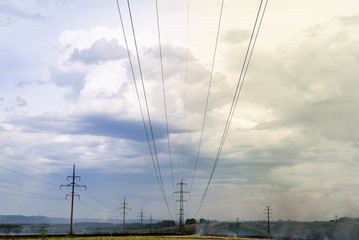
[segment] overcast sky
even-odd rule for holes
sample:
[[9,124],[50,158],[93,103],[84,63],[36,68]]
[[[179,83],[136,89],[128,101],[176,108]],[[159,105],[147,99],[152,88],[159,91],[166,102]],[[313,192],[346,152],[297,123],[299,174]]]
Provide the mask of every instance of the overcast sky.
[[[187,217],[226,220],[251,220],[264,219],[264,206],[272,206],[274,219],[313,220],[326,220],[346,216],[359,217],[359,135],[358,126],[359,80],[359,2],[355,0],[330,1],[326,0],[307,0],[295,1],[269,0],[254,52],[224,146],[202,207],[196,215],[216,157],[260,1],[225,0],[206,118],[196,174],[191,188],[212,65],[221,0],[198,0],[188,1],[158,0],[163,67],[169,135],[168,143],[158,41],[155,0],[130,1],[148,104],[168,208],[161,193],[149,149],[115,0],[98,1],[18,0],[0,0],[0,214],[43,215],[54,217],[69,217],[71,201],[64,198],[71,188],[59,188],[60,184],[70,184],[66,177],[72,175],[72,165],[76,164],[76,175],[82,176],[78,184],[85,184],[88,190],[78,189],[81,199],[76,201],[75,218],[122,218],[118,209],[125,196],[131,210],[128,217],[136,219],[142,208],[146,217],[177,219],[178,209],[176,189],[173,185],[171,167],[175,184],[183,180],[187,185],[185,211]],[[126,33],[145,120],[147,116],[126,1],[119,0]],[[170,144],[171,162],[168,149]]]

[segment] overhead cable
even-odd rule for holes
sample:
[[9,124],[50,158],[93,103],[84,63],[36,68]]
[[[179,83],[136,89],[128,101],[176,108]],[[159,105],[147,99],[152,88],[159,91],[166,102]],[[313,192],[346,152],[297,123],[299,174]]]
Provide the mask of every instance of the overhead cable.
[[199,207],[195,215],[195,217],[199,213],[209,187],[220,156],[222,151],[233,116],[238,100],[245,78],[255,45],[265,12],[267,6],[268,0],[265,1],[264,8],[263,5],[263,0],[261,2],[257,13],[255,22],[247,49],[245,57],[237,84],[236,90],[233,98],[232,103],[225,127],[219,147],[217,154],[206,188],[202,197],[199,203]]
[[203,134],[206,118],[208,106],[209,99],[211,86],[213,77],[215,61],[216,57],[218,43],[219,35],[221,24],[223,9],[224,4],[224,0],[222,0],[219,18],[217,30],[214,52],[212,60],[211,72],[210,75],[206,101],[205,108],[203,116],[201,132],[200,137],[197,154],[191,184],[189,190],[190,191],[192,187],[194,180],[197,168],[200,152],[202,142]]
[[161,41],[160,26],[159,15],[158,6],[158,2],[159,1],[155,0],[156,6],[157,26],[158,35],[160,60],[161,74],[162,83],[163,91],[163,97],[165,113],[166,126],[167,136],[168,153],[170,162],[170,167],[172,179],[173,188],[175,191],[175,185],[173,173],[171,150],[169,133],[168,120],[168,116],[166,98],[165,83],[164,76],[163,61]]
[[188,58],[189,46],[188,48],[189,42],[189,14],[190,4],[189,0],[187,0],[187,11],[186,30],[186,41],[185,60],[185,67],[184,86],[184,100],[183,105],[184,103],[183,120],[183,133],[182,154],[182,180],[184,177],[184,171],[185,153],[186,133],[186,125],[187,105],[187,89],[188,69]]
[[[148,144],[151,156],[155,171],[157,179],[162,195],[167,207],[169,214],[171,215],[167,201],[164,188],[160,169],[157,154],[152,128],[151,120],[149,115],[149,111],[145,91],[142,72],[139,57],[136,38],[134,28],[130,5],[128,0],[127,3],[130,16],[132,30],[136,51],[137,58],[139,66],[140,74],[142,82],[142,85],[145,97],[145,100],[150,127],[153,142],[154,146],[154,153],[153,153],[149,137],[148,131],[146,125],[142,107],[136,82],[133,66],[129,49],[125,30],[118,0],[116,0],[122,28],[128,56],[134,83],[136,91],[137,97],[139,103],[141,115],[143,123]],[[157,167],[154,159],[154,154],[157,162]]]

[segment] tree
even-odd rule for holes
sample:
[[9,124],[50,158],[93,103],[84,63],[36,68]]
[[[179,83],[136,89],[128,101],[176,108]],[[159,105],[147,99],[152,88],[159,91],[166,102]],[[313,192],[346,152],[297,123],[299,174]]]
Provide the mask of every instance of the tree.
[[208,222],[208,221],[203,218],[200,218],[199,222],[200,224],[204,224]]
[[175,221],[171,220],[163,220],[162,223],[162,227],[168,227],[175,226]]
[[192,224],[196,224],[196,220],[193,218],[189,219],[186,219],[185,224],[188,225]]

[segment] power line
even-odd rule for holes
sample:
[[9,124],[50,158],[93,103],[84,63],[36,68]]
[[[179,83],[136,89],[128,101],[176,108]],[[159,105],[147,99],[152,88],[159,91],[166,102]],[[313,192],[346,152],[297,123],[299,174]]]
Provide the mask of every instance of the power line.
[[[97,213],[98,211],[99,210],[95,209],[94,208],[95,212],[93,212],[85,208],[84,208],[80,205],[75,202],[76,203],[74,203],[76,207],[82,210],[95,216],[101,217],[102,218],[103,216]],[[92,207],[89,208],[93,209]]]
[[[263,4],[263,0],[261,2],[256,16],[255,23],[253,27],[252,32],[242,67],[239,79],[238,80],[236,90],[233,98],[232,103],[225,127],[222,137],[214,164],[205,190],[200,202],[198,210],[195,216],[197,215],[200,210],[206,195],[220,156],[224,145],[231,122],[238,100],[248,68],[254,48],[258,35],[261,25],[265,11],[267,6],[268,0],[266,2],[263,9],[262,8]],[[259,19],[259,24],[257,23]]]
[[169,136],[168,117],[167,107],[166,98],[165,84],[164,77],[163,60],[161,43],[160,26],[159,15],[158,6],[158,2],[157,0],[155,1],[156,5],[157,27],[158,31],[159,49],[160,58],[161,74],[162,83],[163,91],[163,96],[165,112],[166,125],[167,137],[168,152],[169,156],[170,163],[170,167],[172,179],[173,187],[175,190],[175,186],[173,174],[172,160],[171,151],[170,140]]
[[13,173],[18,175],[21,176],[31,179],[36,180],[36,181],[44,183],[52,186],[56,186],[56,187],[58,186],[54,184],[49,182],[45,181],[29,176],[25,174],[20,173],[16,171],[12,170],[2,166],[0,166],[0,168],[2,168]]
[[145,131],[146,138],[147,140],[150,153],[153,164],[157,179],[158,183],[160,187],[161,193],[162,191],[162,190],[158,174],[154,159],[152,150],[148,134],[147,127],[145,123],[145,121],[143,111],[138,89],[135,77],[134,70],[132,62],[129,48],[125,30],[124,26],[121,12],[118,0],[116,0],[117,2],[118,11],[122,28],[128,57],[130,65],[132,75],[135,88],[138,101],[142,119],[143,124]]
[[[0,156],[0,158],[5,159],[10,159],[19,162],[21,162],[22,165],[26,165],[32,168],[37,171],[40,171],[42,173],[46,172],[51,175],[60,179],[63,176],[50,172],[48,172],[47,169],[45,171],[38,168],[40,167],[33,165],[32,165],[25,162],[17,159],[9,155],[2,152],[0,152],[0,153],[2,156],[2,157]],[[29,170],[22,166],[15,164],[12,162],[5,162],[8,164],[25,170]]]
[[[18,192],[23,194],[14,193],[10,192],[6,192],[2,191],[0,192],[12,195],[16,195],[25,197],[34,198],[44,199],[51,200],[62,200],[61,198],[53,197],[45,195],[33,193],[11,188],[3,186],[0,185],[0,188],[6,189],[12,191]],[[23,195],[26,194],[28,195]]]
[[[92,182],[91,186],[96,186],[103,191],[111,195],[117,195],[112,191],[108,188],[108,187],[101,184],[100,183],[97,178],[96,180],[94,179],[89,175],[88,175],[84,172],[78,169],[77,172],[79,172],[82,176],[82,177],[86,176],[85,177]],[[102,195],[95,194],[91,189],[88,189],[85,193],[90,195],[90,197],[91,197],[101,204],[109,209],[113,210],[114,208],[109,207],[109,206],[106,200],[100,196]]]
[[90,195],[88,196],[92,198],[95,200],[103,206],[110,210],[114,210],[115,209],[111,207],[104,201],[106,200],[101,200],[98,195],[97,197],[96,194],[92,193],[92,192],[87,190],[86,193]]
[[131,25],[132,32],[134,40],[134,42],[136,53],[137,61],[139,69],[140,77],[142,85],[142,88],[144,96],[145,104],[147,112],[147,116],[150,128],[150,131],[152,139],[152,143],[155,156],[156,160],[158,173],[159,173],[160,183],[162,190],[163,195],[166,203],[166,205],[168,205],[165,194],[160,166],[159,164],[157,152],[152,125],[149,108],[148,104],[147,97],[143,75],[139,54],[136,37],[133,20],[130,5],[129,0],[127,0],[127,2],[129,13]]
[[10,195],[18,196],[28,198],[40,199],[49,200],[63,200],[62,198],[48,197],[49,196],[37,195],[37,194],[22,192],[26,194],[30,194],[32,195],[27,195],[15,193],[3,191],[0,191],[0,193],[2,193]]
[[[155,145],[154,146],[155,153],[158,167],[158,171],[157,169],[154,158],[151,145],[150,143],[149,136],[146,125],[143,112],[136,81],[132,62],[129,48],[125,30],[124,26],[121,12],[118,0],[116,0],[117,4],[118,11],[120,19],[124,37],[126,47],[132,75],[136,91],[137,97],[139,104],[141,115],[149,148],[151,156],[157,179],[162,195],[167,207],[170,216],[171,216],[164,189],[160,170]],[[137,57],[139,64],[139,69],[140,69],[142,84],[143,80],[142,73],[139,58],[136,39],[133,24],[131,11],[129,1],[127,1],[128,9],[129,11],[133,35],[136,49]],[[151,122],[149,117],[149,121],[151,129],[153,143],[154,143],[154,139],[152,131],[152,127]],[[147,102],[146,95],[145,94],[146,105],[147,107]],[[147,109],[148,116],[149,116],[148,107]],[[142,85],[143,87],[143,91],[144,89],[144,85]]]
[[216,38],[212,63],[210,76],[208,88],[206,101],[204,113],[202,123],[202,125],[200,137],[195,165],[192,178],[191,184],[189,190],[192,188],[196,172],[199,158],[202,141],[203,135],[208,106],[209,99],[211,86],[213,75],[217,49],[219,36],[220,29],[222,17],[224,2],[224,0],[222,0],[219,18]]
[[188,53],[189,33],[189,7],[190,5],[189,0],[187,0],[187,14],[186,33],[186,42],[185,61],[185,69],[184,88],[184,102],[183,121],[183,132],[184,132],[182,148],[182,179],[184,176],[184,172],[185,152],[186,132],[186,125],[187,105],[187,88],[188,68]]
[[38,186],[34,186],[21,183],[15,182],[10,181],[2,179],[3,178],[0,178],[0,182],[2,182],[10,184],[19,186],[24,187],[35,189],[48,190],[48,191],[52,190],[54,191],[58,191],[57,187],[56,189],[54,188],[49,188],[45,189],[42,187]]

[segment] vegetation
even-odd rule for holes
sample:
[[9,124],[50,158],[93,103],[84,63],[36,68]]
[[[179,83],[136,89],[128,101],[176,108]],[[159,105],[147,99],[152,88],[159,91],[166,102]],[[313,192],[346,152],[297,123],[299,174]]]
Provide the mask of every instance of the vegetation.
[[[293,221],[276,221],[270,223],[272,237],[276,238],[293,239],[314,239],[321,240],[330,239],[353,240],[359,240],[359,222],[357,219],[343,218],[330,221],[301,222]],[[193,220],[188,219],[185,230],[188,235],[184,235],[181,239],[223,239],[219,236],[236,237],[238,232],[238,237],[265,237],[267,232],[267,223],[264,221],[240,222],[237,226],[237,222],[223,222],[204,220],[192,224]],[[56,239],[52,235],[66,234],[69,229],[69,224],[0,224],[0,238],[9,235],[39,235],[38,239]],[[144,234],[162,234],[157,236],[147,237],[145,236],[129,238],[125,236],[121,236],[122,240],[130,239],[134,240],[138,239],[142,240],[167,239],[178,239],[181,237],[172,235],[178,232],[178,227],[173,220],[165,220],[152,224],[143,224],[142,226],[138,223],[132,223],[126,224],[126,234],[137,234],[141,232]],[[122,234],[122,224],[108,223],[74,223],[73,230],[74,234],[101,235],[111,234],[112,238],[100,237],[95,238],[91,237],[85,239],[119,239],[113,236],[119,236]],[[189,236],[192,235],[217,236],[213,238],[209,237]],[[173,236],[163,237],[164,234]],[[67,238],[58,238],[62,240]],[[82,238],[75,238],[76,240]]]
[[185,224],[188,225],[192,224],[196,224],[196,219],[192,218],[190,219],[186,219]]
[[20,233],[22,229],[22,225],[18,224],[0,224],[0,233],[6,234],[10,234],[11,233],[16,234]]
[[[180,240],[184,239],[195,240],[207,240],[205,239],[211,240],[215,240],[213,239],[220,240],[234,240],[232,239],[248,240],[245,238],[238,238],[220,237],[200,236],[129,236],[125,237],[55,237],[50,239],[55,240],[69,240],[67,239],[76,240],[163,240],[167,239],[172,240]],[[21,239],[28,240],[34,240],[38,238],[23,238]],[[260,239],[256,239],[252,238],[249,240],[258,240]]]

